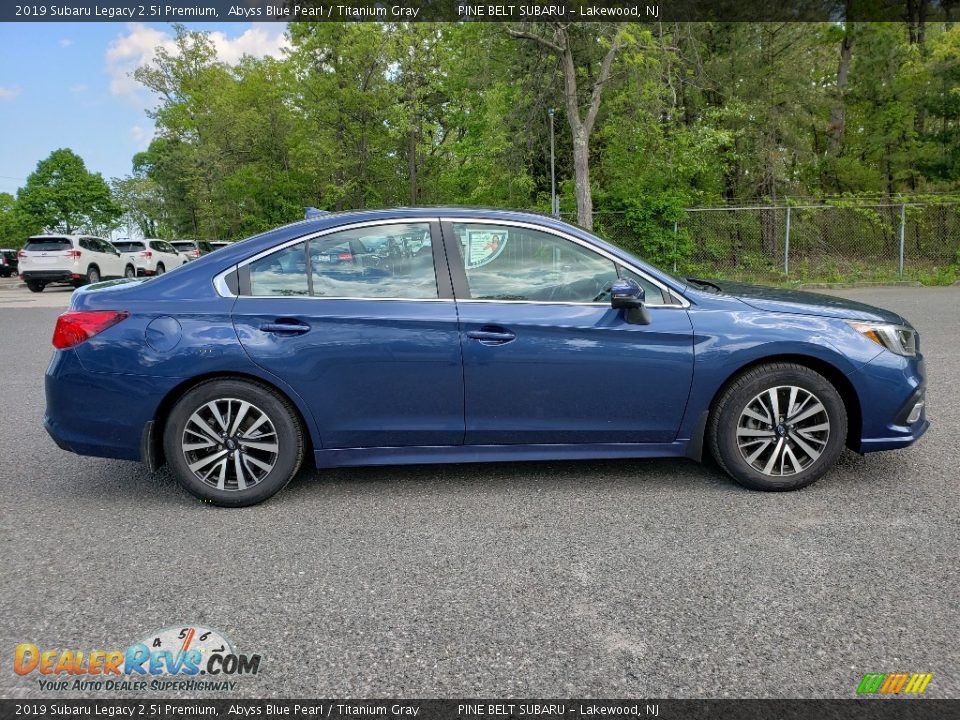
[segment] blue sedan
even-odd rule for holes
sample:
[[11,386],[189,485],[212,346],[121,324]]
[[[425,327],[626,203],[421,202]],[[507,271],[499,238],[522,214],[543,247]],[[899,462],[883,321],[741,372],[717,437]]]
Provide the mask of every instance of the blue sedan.
[[495,210],[433,208],[334,213],[276,229],[229,246],[157,278],[99,283],[78,290],[54,331],[55,352],[46,374],[46,429],[61,448],[79,454],[141,461],[153,470],[167,463],[188,491],[219,506],[243,506],[263,501],[283,488],[307,460],[319,468],[391,464],[565,459],[712,456],[737,483],[758,490],[792,490],[811,484],[831,468],[845,446],[861,453],[907,447],[926,431],[924,366],[915,329],[897,313],[827,296],[714,281],[675,278],[577,227],[541,215]]

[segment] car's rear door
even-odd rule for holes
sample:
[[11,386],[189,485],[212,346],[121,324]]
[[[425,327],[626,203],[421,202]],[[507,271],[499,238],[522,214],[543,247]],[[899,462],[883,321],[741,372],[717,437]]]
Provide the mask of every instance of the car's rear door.
[[[239,296],[234,309],[234,323],[241,342],[254,362],[289,383],[304,397],[316,419],[324,448],[354,448],[462,444],[464,433],[463,385],[458,324],[438,223],[426,219],[356,224],[288,244],[240,264]],[[365,237],[391,237],[393,252],[376,255],[355,255],[350,248],[362,246]]]
[[467,444],[658,443],[674,441],[685,409],[693,372],[692,328],[687,312],[666,289],[645,278],[651,321],[647,325],[628,323],[623,311],[610,307],[609,286],[627,271],[610,257],[558,233],[523,223],[453,221],[443,224],[461,324],[464,371]]

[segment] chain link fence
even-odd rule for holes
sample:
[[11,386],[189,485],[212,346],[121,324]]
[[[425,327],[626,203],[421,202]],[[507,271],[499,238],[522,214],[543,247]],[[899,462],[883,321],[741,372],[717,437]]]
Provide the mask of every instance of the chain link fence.
[[751,282],[802,283],[835,282],[886,282],[917,279],[925,284],[947,284],[960,278],[960,203],[884,202],[870,205],[813,205],[698,208],[686,209],[680,219],[673,223],[625,212],[597,212],[594,217],[594,228],[601,236],[648,261],[684,276],[718,277]]

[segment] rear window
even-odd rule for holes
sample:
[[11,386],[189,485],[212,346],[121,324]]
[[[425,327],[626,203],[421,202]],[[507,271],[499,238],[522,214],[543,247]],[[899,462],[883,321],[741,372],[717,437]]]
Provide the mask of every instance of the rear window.
[[44,252],[71,250],[73,246],[72,242],[66,238],[33,238],[28,240],[24,248],[25,251]]
[[117,241],[112,243],[120,252],[136,252],[144,249],[144,244],[140,242],[129,242]]
[[170,243],[179,251],[190,250],[195,249],[196,247],[193,242],[182,242],[174,242]]

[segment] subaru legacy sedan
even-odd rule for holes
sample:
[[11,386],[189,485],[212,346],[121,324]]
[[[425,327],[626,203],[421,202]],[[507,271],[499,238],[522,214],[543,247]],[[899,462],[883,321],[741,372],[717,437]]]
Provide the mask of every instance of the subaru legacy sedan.
[[78,454],[142,461],[151,471],[166,463],[188,491],[216,505],[243,506],[263,501],[284,488],[305,461],[318,467],[493,461],[711,456],[737,483],[756,490],[783,491],[808,486],[832,467],[845,446],[861,453],[907,447],[926,431],[924,366],[915,329],[896,312],[822,295],[672,276],[581,229],[541,215],[497,210],[415,208],[330,214],[279,228],[216,251],[152,280],[117,280],[79,289],[53,331],[54,355],[46,374],[46,429],[61,448]]

